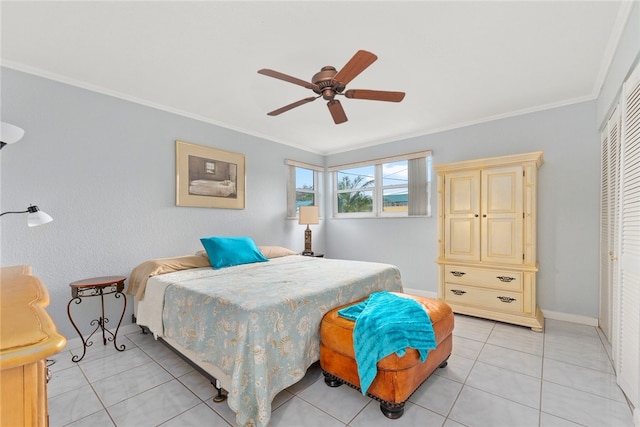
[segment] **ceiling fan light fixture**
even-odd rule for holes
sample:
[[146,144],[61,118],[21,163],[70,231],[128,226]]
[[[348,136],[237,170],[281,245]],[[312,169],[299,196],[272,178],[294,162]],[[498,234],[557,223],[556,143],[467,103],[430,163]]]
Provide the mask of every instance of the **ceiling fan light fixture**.
[[328,100],[333,100],[336,94],[336,92],[331,87],[327,87],[322,90],[322,95],[323,99]]

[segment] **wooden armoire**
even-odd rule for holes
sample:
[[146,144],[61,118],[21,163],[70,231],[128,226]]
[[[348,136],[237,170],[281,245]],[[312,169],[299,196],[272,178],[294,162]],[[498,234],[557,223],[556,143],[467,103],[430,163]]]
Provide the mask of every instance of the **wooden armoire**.
[[536,275],[538,268],[536,253],[536,220],[537,170],[543,163],[543,152],[537,151],[528,153],[434,165],[437,174],[438,266],[438,297],[448,303],[455,312],[526,326],[535,331],[543,331],[544,321],[536,300]]

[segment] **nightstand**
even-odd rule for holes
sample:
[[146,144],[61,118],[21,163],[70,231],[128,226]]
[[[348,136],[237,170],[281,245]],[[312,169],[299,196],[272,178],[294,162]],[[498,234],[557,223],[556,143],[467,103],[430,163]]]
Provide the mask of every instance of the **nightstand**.
[[320,253],[306,254],[302,253],[301,255],[306,256],[322,258],[324,258],[324,254]]
[[[124,276],[108,276],[86,279],[74,282],[70,284],[72,298],[69,302],[67,308],[68,317],[83,342],[83,352],[81,356],[73,355],[72,362],[78,362],[83,359],[86,353],[86,348],[92,345],[91,337],[100,329],[102,333],[102,340],[104,345],[112,341],[116,350],[121,351],[125,350],[125,344],[118,346],[116,342],[118,331],[126,310],[127,301],[123,293],[125,278]],[[99,318],[95,319],[90,322],[92,326],[96,325],[92,333],[85,339],[72,318],[70,309],[72,303],[79,304],[82,302],[81,298],[99,296],[101,300],[101,314]],[[115,298],[122,298],[123,302],[123,310],[114,334],[104,325],[110,321],[105,316],[104,295],[114,294]]]

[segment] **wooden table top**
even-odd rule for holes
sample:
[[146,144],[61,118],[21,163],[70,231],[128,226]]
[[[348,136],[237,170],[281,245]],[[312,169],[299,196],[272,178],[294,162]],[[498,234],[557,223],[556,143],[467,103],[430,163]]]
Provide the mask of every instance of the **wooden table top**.
[[107,286],[122,282],[127,278],[124,276],[102,276],[104,277],[99,277],[84,279],[70,283],[69,287],[75,288],[96,287]]

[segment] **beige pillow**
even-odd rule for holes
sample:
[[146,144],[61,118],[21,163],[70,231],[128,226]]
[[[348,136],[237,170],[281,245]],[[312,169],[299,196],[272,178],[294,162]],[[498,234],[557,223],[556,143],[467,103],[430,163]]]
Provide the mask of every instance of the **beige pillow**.
[[161,274],[193,268],[210,267],[210,263],[206,253],[204,257],[197,255],[190,255],[167,258],[159,259],[154,259],[143,262],[134,268],[131,273],[126,293],[134,296],[139,300],[143,298],[147,281],[149,277]]
[[[258,246],[258,248],[266,258],[274,258],[286,256],[291,255],[299,255],[299,253],[283,247],[277,246]],[[209,257],[208,256],[205,250],[201,250],[197,252],[196,251],[196,255],[205,257]]]
[[298,255],[298,253],[289,249],[283,247],[277,246],[258,246],[258,248],[263,254],[267,258],[274,258],[286,256],[291,255]]

